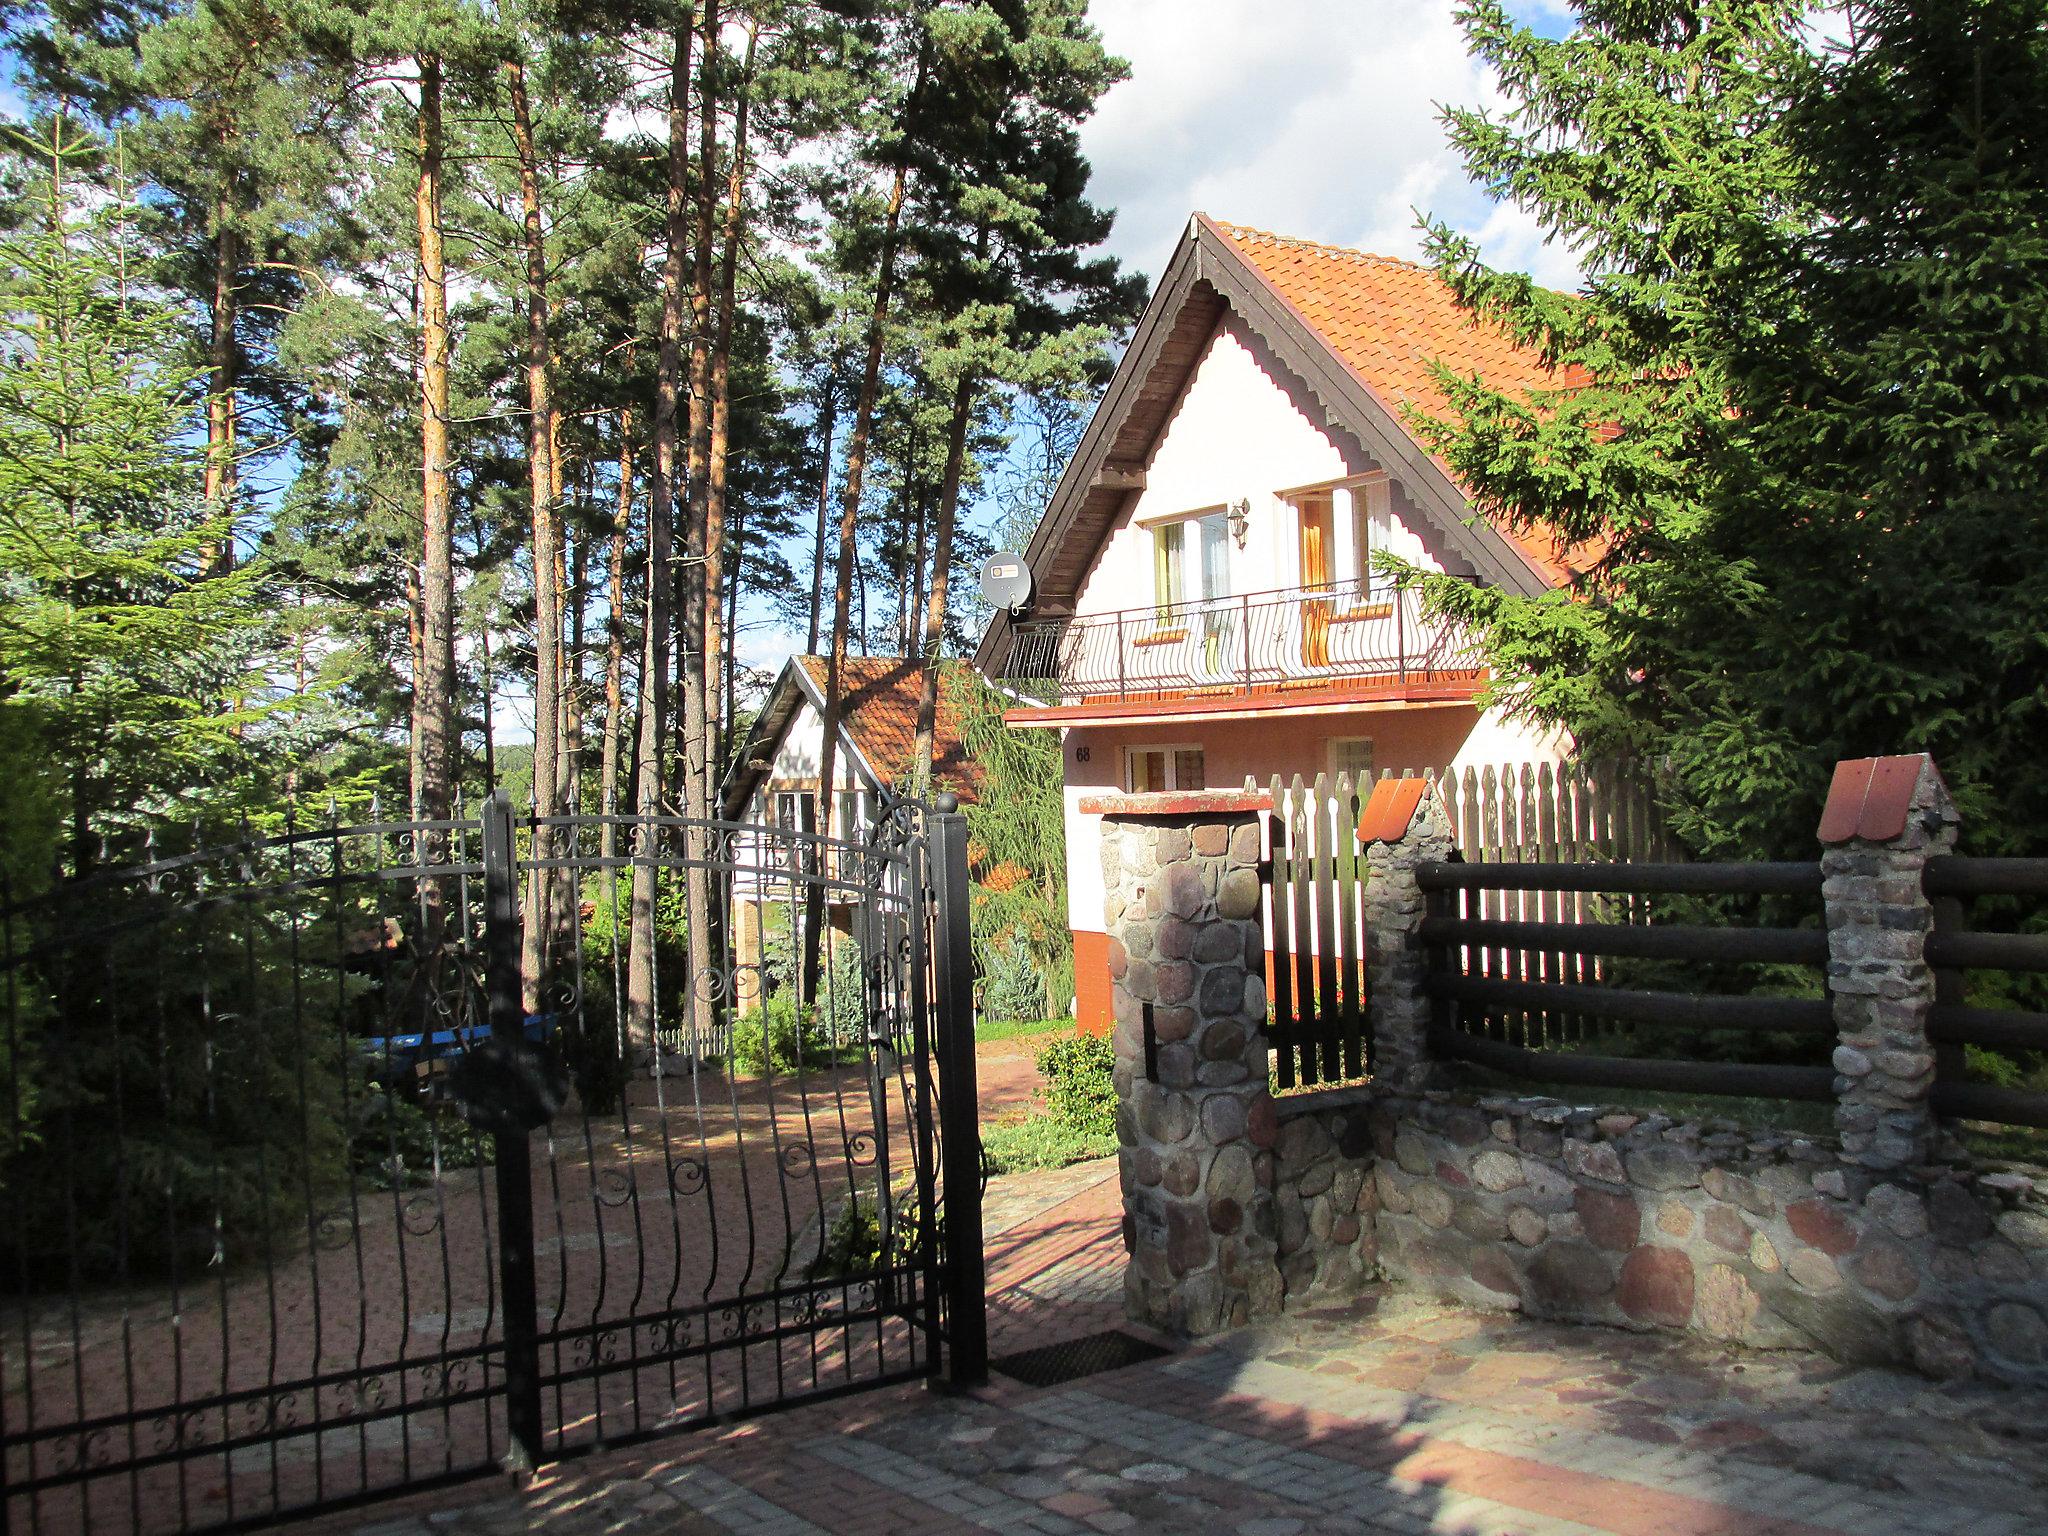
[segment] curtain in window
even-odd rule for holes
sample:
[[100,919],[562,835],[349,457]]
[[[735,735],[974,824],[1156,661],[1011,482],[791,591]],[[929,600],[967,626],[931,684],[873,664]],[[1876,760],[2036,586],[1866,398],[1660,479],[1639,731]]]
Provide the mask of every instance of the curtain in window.
[[1184,523],[1168,523],[1154,529],[1154,550],[1155,600],[1161,620],[1170,617],[1171,611],[1183,601]]
[[1224,670],[1228,659],[1225,654],[1229,618],[1225,602],[1230,590],[1227,547],[1227,518],[1222,512],[1199,518],[1201,575],[1201,594],[1205,602],[1204,635],[1204,665],[1209,674],[1214,675]]

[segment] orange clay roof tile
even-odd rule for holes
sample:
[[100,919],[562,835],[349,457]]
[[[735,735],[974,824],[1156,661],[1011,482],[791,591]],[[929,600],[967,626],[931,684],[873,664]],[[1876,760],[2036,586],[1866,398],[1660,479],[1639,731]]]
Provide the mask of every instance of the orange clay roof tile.
[[[863,757],[887,783],[898,790],[907,784],[914,759],[921,684],[917,665],[904,657],[847,657],[841,677],[844,727]],[[979,767],[963,751],[959,711],[942,676],[935,727],[933,782],[936,790],[950,789],[965,799],[974,800],[980,781]],[[821,696],[825,693],[829,659],[807,654],[798,659]],[[948,671],[959,663],[944,663]]]
[[[1211,221],[1263,280],[1398,418],[1407,404],[1432,415],[1453,415],[1430,367],[1436,361],[1461,374],[1478,374],[1495,389],[1554,390],[1585,382],[1577,371],[1556,371],[1500,329],[1459,308],[1449,286],[1433,271],[1406,261],[1269,233],[1220,221]],[[1549,537],[1502,529],[1553,584],[1563,582],[1569,569]]]

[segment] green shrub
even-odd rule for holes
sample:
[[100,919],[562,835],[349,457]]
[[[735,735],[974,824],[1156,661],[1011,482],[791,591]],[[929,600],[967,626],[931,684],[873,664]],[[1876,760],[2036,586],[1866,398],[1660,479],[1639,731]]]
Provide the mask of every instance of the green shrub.
[[1001,1174],[1064,1167],[1074,1163],[1110,1155],[1116,1151],[1116,1136],[1080,1130],[1051,1113],[1041,1113],[1019,1120],[1000,1122],[985,1127],[982,1134],[983,1150],[991,1172]]
[[819,1039],[809,1011],[800,1008],[793,995],[785,993],[769,998],[763,1004],[747,1011],[732,1027],[730,1064],[735,1070],[754,1075],[820,1065],[829,1053],[826,1044]]
[[448,1101],[426,1105],[406,1094],[372,1084],[353,1102],[354,1122],[350,1139],[350,1157],[358,1180],[367,1189],[390,1191],[431,1185],[438,1167],[443,1173],[485,1167],[494,1160],[491,1136],[472,1127]]
[[1048,1115],[1084,1136],[1114,1137],[1116,1095],[1112,1077],[1113,1053],[1109,1037],[1076,1033],[1049,1041],[1034,1057],[1044,1080]]
[[1047,989],[1036,958],[1020,936],[1011,931],[994,942],[981,946],[978,957],[982,978],[983,1012],[990,1018],[1007,1020],[1040,1018],[1045,1014]]
[[[823,1042],[836,1048],[854,1044],[864,1037],[866,1021],[866,993],[859,945],[850,938],[835,935],[826,973],[820,980],[813,1011],[813,1028]],[[765,967],[771,992],[778,996],[798,997],[801,986],[801,958],[796,943],[786,931],[768,934],[764,946]]]
[[[877,1203],[865,1195],[857,1195],[838,1208],[816,1258],[806,1267],[806,1280],[855,1278],[873,1275],[885,1266]],[[918,1199],[914,1191],[907,1189],[897,1194],[892,1228],[893,1268],[914,1263],[919,1256],[922,1237]],[[943,1215],[936,1233],[935,1239],[942,1237]]]

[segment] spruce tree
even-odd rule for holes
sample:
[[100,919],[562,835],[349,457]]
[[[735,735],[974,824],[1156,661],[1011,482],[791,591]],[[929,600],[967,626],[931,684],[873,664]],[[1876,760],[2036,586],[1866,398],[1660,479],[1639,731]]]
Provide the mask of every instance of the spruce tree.
[[2044,620],[2041,427],[2048,366],[2048,300],[2040,231],[2048,211],[2048,46],[2035,8],[2009,0],[1976,0],[1932,14],[1892,0],[1850,6],[1848,43],[1824,47],[1802,33],[1796,7],[1668,2],[1651,7],[1586,5],[1570,39],[1541,40],[1486,3],[1465,13],[1472,43],[1500,72],[1512,112],[1451,114],[1452,137],[1474,173],[1579,251],[1590,277],[1583,295],[1561,296],[1480,266],[1469,243],[1436,230],[1439,265],[1465,302],[1554,359],[1560,387],[1525,400],[1447,377],[1456,417],[1424,426],[1483,506],[1518,527],[1554,535],[1582,572],[1571,591],[1525,600],[1439,578],[1423,581],[1434,608],[1481,629],[1506,701],[1601,748],[1628,747],[1662,758],[1679,831],[1703,851],[1804,855],[1834,760],[1902,751],[1932,751],[1971,813],[1978,847],[2032,848],[2048,835],[2048,788],[2038,676]]

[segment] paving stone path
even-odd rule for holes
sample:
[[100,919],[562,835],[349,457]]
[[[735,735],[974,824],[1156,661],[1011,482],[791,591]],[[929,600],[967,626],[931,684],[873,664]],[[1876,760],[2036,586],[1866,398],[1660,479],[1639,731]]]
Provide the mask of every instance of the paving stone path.
[[[1488,1536],[2019,1536],[2048,1529],[2048,1391],[1949,1386],[1793,1353],[1744,1353],[1682,1339],[1534,1323],[1392,1293],[1242,1331],[1155,1361],[1036,1392],[1004,1381],[966,1398],[896,1388],[548,1469],[525,1490],[480,1483],[309,1525],[322,1536],[709,1536],[842,1536],[989,1531],[1294,1536],[1322,1533]],[[997,1183],[990,1195],[991,1314],[996,1353],[1110,1326],[1121,1313],[1115,1183],[1105,1164]]]

